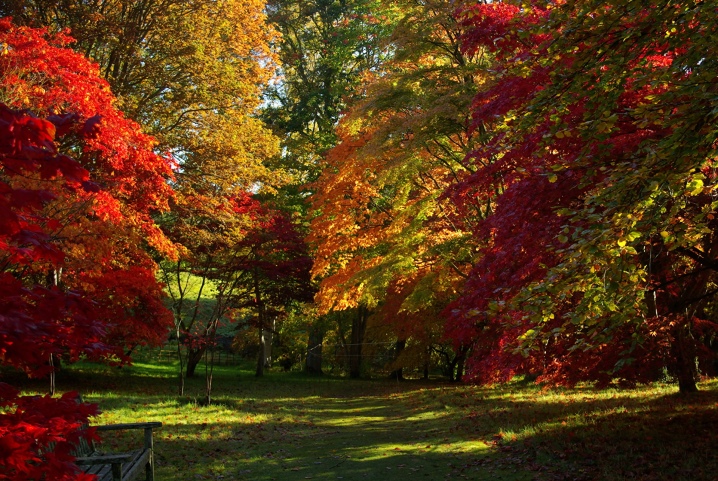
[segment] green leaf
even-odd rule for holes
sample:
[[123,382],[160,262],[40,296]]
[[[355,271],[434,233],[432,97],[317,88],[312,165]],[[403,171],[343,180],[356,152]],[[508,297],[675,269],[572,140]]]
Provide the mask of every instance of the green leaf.
[[695,179],[695,178],[687,185],[687,189],[688,191],[690,196],[694,196],[700,194],[703,190],[704,184],[702,180],[700,179]]

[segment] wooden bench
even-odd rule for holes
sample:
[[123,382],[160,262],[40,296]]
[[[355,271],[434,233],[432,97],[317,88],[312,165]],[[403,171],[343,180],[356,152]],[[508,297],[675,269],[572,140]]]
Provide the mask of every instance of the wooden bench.
[[153,429],[163,426],[161,422],[146,422],[142,423],[134,423],[96,426],[97,432],[144,429],[144,447],[126,453],[114,454],[104,454],[98,451],[93,443],[81,442],[75,451],[76,463],[84,472],[98,476],[98,481],[133,481],[144,471],[146,481],[154,481],[153,433]]

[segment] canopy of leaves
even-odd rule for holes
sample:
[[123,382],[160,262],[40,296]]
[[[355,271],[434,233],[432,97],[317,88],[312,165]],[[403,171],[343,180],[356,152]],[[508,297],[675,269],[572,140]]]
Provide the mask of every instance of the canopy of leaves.
[[[153,222],[151,216],[167,208],[169,196],[170,160],[153,152],[154,139],[141,133],[137,124],[128,120],[117,109],[106,82],[98,77],[97,66],[66,47],[68,37],[48,34],[45,30],[14,26],[9,19],[0,19],[0,141],[0,314],[0,360],[37,377],[51,371],[51,355],[73,362],[81,356],[122,362],[127,346],[163,341],[170,318],[162,303],[163,293],[155,278],[156,266],[144,249],[150,245],[170,256],[174,252],[170,243]],[[81,435],[78,430],[97,409],[78,402],[72,393],[55,400],[49,397],[24,397],[5,384],[0,382],[0,437],[2,441],[0,477],[10,479],[40,479],[89,480],[72,465],[71,447]]]
[[[714,62],[705,58],[708,40],[716,37],[711,8],[702,3],[676,5],[666,1],[650,5],[629,1],[614,5],[590,1],[561,4],[538,2],[531,10],[512,3],[481,5],[466,10],[465,50],[490,49],[501,62],[496,85],[477,96],[474,102],[474,126],[490,132],[489,141],[468,158],[476,164],[488,165],[448,191],[459,206],[476,198],[495,199],[496,210],[474,233],[492,242],[473,269],[464,295],[453,307],[455,336],[478,340],[476,371],[485,379],[503,379],[526,367],[542,372],[546,379],[568,383],[587,378],[607,382],[612,379],[643,380],[655,378],[665,359],[685,390],[694,388],[695,369],[686,360],[702,349],[701,337],[711,328],[709,302],[713,295],[714,204],[711,198],[715,144],[713,84],[703,79],[715,76]],[[500,178],[504,186],[497,197],[495,178]]]
[[[452,15],[454,8],[437,2],[419,6],[393,2],[402,15],[390,40],[393,56],[378,69],[366,74],[362,89],[365,96],[354,103],[340,124],[340,143],[327,155],[327,167],[314,187],[313,203],[316,214],[312,224],[312,239],[318,251],[313,274],[322,279],[318,301],[324,309],[355,307],[361,301],[373,306],[384,299],[391,284],[409,282],[416,287],[417,297],[408,296],[408,308],[416,310],[443,296],[442,290],[452,291],[464,273],[459,265],[471,260],[455,250],[465,237],[463,226],[454,222],[453,206],[439,198],[448,185],[468,174],[461,162],[473,140],[466,127],[468,106],[478,80],[474,63],[479,57],[464,56],[458,49],[459,27]],[[434,291],[424,288],[433,283]]]
[[335,127],[363,72],[377,68],[384,54],[382,43],[391,25],[390,13],[381,8],[381,3],[375,0],[327,1],[270,0],[267,6],[270,22],[282,35],[273,43],[282,64],[278,81],[270,86],[265,93],[267,101],[262,117],[283,138],[285,155],[282,165],[294,171],[302,182],[314,180],[319,170],[321,156],[336,143]]
[[275,58],[268,48],[275,31],[265,23],[264,3],[257,0],[230,0],[219,2],[204,0],[120,0],[79,2],[58,2],[51,0],[12,0],[0,6],[0,14],[11,15],[19,22],[49,27],[56,30],[68,28],[75,39],[74,48],[99,64],[101,76],[106,79],[119,99],[119,108],[159,140],[159,148],[173,153],[182,167],[180,175],[189,175],[225,189],[248,189],[261,182],[269,186],[280,184],[284,177],[281,172],[269,172],[264,164],[277,150],[276,140],[253,115],[261,101],[261,87],[272,77]]

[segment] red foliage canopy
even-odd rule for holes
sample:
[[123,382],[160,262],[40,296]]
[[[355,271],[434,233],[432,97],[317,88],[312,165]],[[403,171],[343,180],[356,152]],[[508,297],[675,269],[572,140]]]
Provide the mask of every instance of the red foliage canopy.
[[706,32],[714,31],[711,8],[681,9],[666,1],[650,7],[633,0],[617,6],[592,1],[578,2],[535,2],[530,6],[513,2],[474,5],[463,13],[467,30],[463,45],[470,53],[481,49],[494,54],[496,80],[475,97],[473,108],[474,127],[485,132],[482,144],[465,159],[476,167],[473,175],[451,187],[446,193],[459,207],[490,197],[496,206],[491,216],[479,223],[474,235],[488,241],[466,283],[463,295],[448,308],[450,337],[474,345],[473,373],[482,381],[506,380],[516,373],[530,371],[542,374],[541,379],[567,384],[583,380],[638,382],[655,379],[663,366],[675,373],[683,389],[695,389],[695,359],[706,333],[715,327],[710,321],[716,224],[709,194],[715,187],[715,132],[705,121],[714,105],[713,98],[694,87],[702,79],[716,74],[704,60]]
[[[153,152],[154,142],[116,108],[107,83],[98,76],[97,66],[65,46],[71,39],[63,35],[51,36],[44,30],[13,26],[8,18],[0,20],[0,43],[6,47],[0,58],[0,97],[11,103],[0,112],[3,143],[0,179],[1,205],[8,214],[0,221],[0,270],[7,295],[1,300],[6,306],[8,341],[3,344],[6,362],[40,374],[48,370],[45,363],[50,353],[64,354],[73,360],[82,353],[96,355],[102,352],[121,356],[124,346],[163,340],[172,317],[160,302],[162,294],[154,276],[156,265],[145,249],[150,246],[170,255],[173,247],[150,218],[152,213],[167,209],[167,201],[172,195],[168,179],[171,175],[170,160]],[[39,325],[47,325],[42,335],[31,335]],[[30,109],[37,113],[48,112],[45,119],[32,114]]]
[[[149,215],[165,208],[171,191],[167,181],[171,173],[169,161],[153,152],[153,140],[140,132],[136,124],[124,118],[116,108],[106,83],[97,76],[97,66],[63,46],[69,39],[63,36],[51,37],[42,30],[14,27],[8,18],[0,20],[0,98],[7,104],[0,104],[0,312],[0,361],[37,376],[49,373],[48,359],[54,354],[72,362],[82,356],[122,359],[124,346],[163,340],[172,318],[161,303],[162,292],[154,276],[155,264],[143,246],[152,246],[169,254],[170,246]],[[93,477],[79,474],[72,463],[71,446],[81,434],[77,431],[96,410],[95,406],[77,403],[75,394],[67,394],[60,399],[20,396],[16,390],[0,382],[0,479],[35,479],[88,480]]]

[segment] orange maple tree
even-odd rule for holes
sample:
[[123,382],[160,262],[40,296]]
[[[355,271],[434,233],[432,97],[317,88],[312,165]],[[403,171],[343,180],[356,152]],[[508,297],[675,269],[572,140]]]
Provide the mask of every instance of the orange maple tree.
[[[471,216],[459,216],[454,206],[441,195],[450,184],[471,174],[462,161],[475,141],[476,135],[469,130],[468,106],[481,78],[477,68],[483,61],[480,55],[463,55],[457,47],[461,31],[454,15],[455,6],[437,2],[429,2],[425,5],[401,4],[402,17],[389,41],[395,54],[380,70],[367,73],[361,91],[365,94],[346,113],[338,128],[339,144],[326,155],[327,166],[314,187],[312,232],[309,239],[317,248],[314,275],[321,281],[317,301],[321,311],[353,309],[364,304],[378,313],[368,326],[388,337],[411,339],[416,343],[438,342],[440,336],[425,334],[442,330],[422,325],[417,319],[431,319],[439,327],[442,317],[434,314],[454,296],[469,271],[472,259]],[[487,206],[477,206],[473,216],[485,215]],[[393,318],[388,331],[385,318]]]

